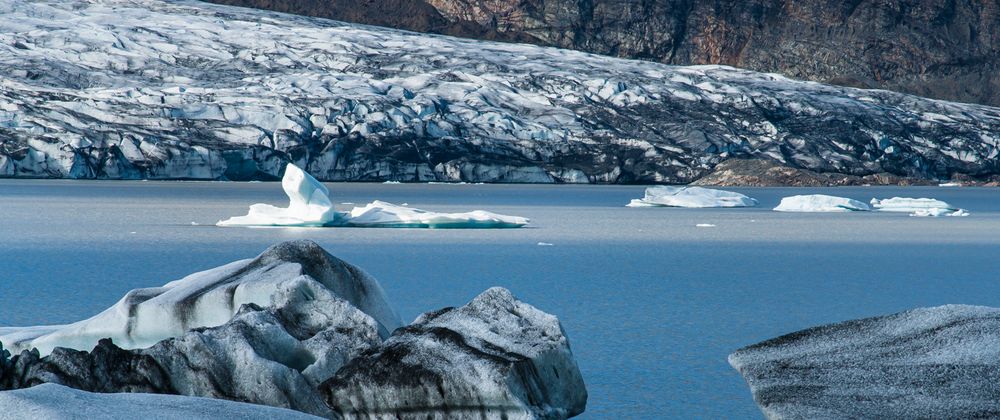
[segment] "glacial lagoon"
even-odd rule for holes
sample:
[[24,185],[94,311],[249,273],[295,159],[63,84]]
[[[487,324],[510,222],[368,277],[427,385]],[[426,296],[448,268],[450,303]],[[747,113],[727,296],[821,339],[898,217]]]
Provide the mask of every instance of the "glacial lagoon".
[[[98,313],[132,288],[157,286],[195,271],[254,256],[270,245],[288,239],[311,238],[335,255],[364,268],[378,279],[405,322],[429,308],[460,305],[490,286],[505,286],[522,299],[560,318],[575,352],[590,395],[585,419],[624,416],[631,418],[674,417],[754,418],[760,416],[741,377],[725,360],[737,348],[789,332],[826,323],[950,303],[1000,306],[1000,190],[983,188],[907,187],[797,188],[730,188],[760,201],[758,207],[726,209],[626,208],[624,204],[643,195],[643,186],[356,184],[327,184],[338,207],[348,209],[377,199],[437,211],[463,211],[476,208],[528,217],[532,222],[527,228],[506,230],[365,229],[361,228],[221,228],[214,223],[244,211],[251,202],[282,204],[287,200],[276,183],[0,180],[0,327],[72,322]],[[770,211],[786,195],[826,193],[863,201],[898,196],[939,198],[972,213],[967,217],[920,218],[901,213],[782,213]]]

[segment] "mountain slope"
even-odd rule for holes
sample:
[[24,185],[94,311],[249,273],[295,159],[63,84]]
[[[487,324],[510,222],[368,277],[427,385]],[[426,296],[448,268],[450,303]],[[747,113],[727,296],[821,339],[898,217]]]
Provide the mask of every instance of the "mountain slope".
[[451,180],[501,182],[690,182],[708,173],[716,164],[732,157],[769,159],[794,168],[853,175],[884,173],[931,179],[965,176],[982,177],[999,173],[1000,111],[994,108],[937,101],[888,92],[835,87],[725,67],[676,67],[533,46],[460,40],[202,3],[121,0],[96,2],[0,1],[0,176],[35,177],[247,179],[274,178],[289,160],[324,180]]
[[[721,64],[841,85],[887,89],[936,98],[1000,106],[1000,6],[993,0],[951,1],[923,0],[882,1],[872,0],[729,0],[708,2],[692,0],[527,0],[509,1],[487,0],[408,0],[422,5],[420,16],[437,23],[433,25],[416,25],[409,8],[399,8],[396,0],[374,0],[351,2],[320,0],[210,0],[229,4],[255,7],[420,31],[483,39],[516,39],[540,44],[628,58],[639,58],[673,64]],[[370,9],[376,4],[386,12],[371,17],[355,11]]]

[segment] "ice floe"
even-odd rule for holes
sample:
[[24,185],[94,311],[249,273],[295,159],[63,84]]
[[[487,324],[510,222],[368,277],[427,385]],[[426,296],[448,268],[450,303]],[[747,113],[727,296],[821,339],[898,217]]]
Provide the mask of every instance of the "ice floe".
[[875,210],[883,212],[906,212],[911,214],[911,216],[926,217],[955,216],[967,216],[969,213],[946,202],[939,200],[927,198],[915,198],[893,197],[894,198],[880,199],[873,198],[870,203]]
[[529,223],[528,219],[522,217],[502,215],[490,212],[479,210],[461,213],[444,213],[432,212],[376,200],[363,207],[356,207],[350,212],[345,224],[346,226],[361,227],[449,228],[515,228],[523,226]]
[[782,212],[838,212],[861,211],[869,211],[870,209],[868,205],[862,202],[848,198],[818,194],[810,195],[799,195],[782,198],[781,202],[772,210]]
[[132,419],[146,415],[163,420],[183,420],[217,418],[238,419],[265,418],[296,419],[308,420],[321,418],[293,410],[219,399],[143,393],[94,393],[82,391],[51,383],[47,383],[28,388],[0,393],[0,405],[3,409],[0,418],[9,419],[81,419],[104,420]]
[[730,207],[752,207],[757,205],[757,200],[735,192],[698,187],[680,186],[656,186],[646,188],[644,197],[640,199],[634,199],[626,206],[631,207],[674,207],[697,208]]
[[329,196],[329,190],[313,177],[290,162],[282,179],[282,186],[290,201],[288,208],[281,208],[261,203],[251,205],[248,215],[235,217],[217,222],[218,226],[274,226],[327,227],[440,228],[515,228],[523,226],[531,222],[527,218],[503,215],[481,210],[458,213],[440,213],[407,207],[407,203],[399,205],[377,200],[362,207],[356,207],[349,212],[340,212],[335,209]]

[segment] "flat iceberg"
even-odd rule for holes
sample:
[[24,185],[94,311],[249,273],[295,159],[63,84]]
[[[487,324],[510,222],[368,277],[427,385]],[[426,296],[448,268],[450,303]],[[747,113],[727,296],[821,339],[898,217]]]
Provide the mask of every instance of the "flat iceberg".
[[295,165],[288,163],[281,184],[284,191],[289,198],[289,205],[286,209],[261,203],[251,205],[247,215],[234,217],[218,222],[217,226],[325,226],[335,222],[343,217],[342,213],[337,212],[330,201],[328,189],[313,177]]
[[969,212],[953,206],[946,202],[939,200],[927,198],[915,198],[893,197],[894,198],[880,199],[872,198],[871,203],[872,207],[878,211],[887,212],[904,212],[911,213],[912,216],[927,217],[954,216],[967,216]]
[[480,210],[461,213],[438,213],[417,209],[376,200],[363,207],[355,207],[350,213],[346,221],[346,226],[361,227],[393,227],[416,228],[515,228],[523,226],[529,223],[528,219],[522,217],[502,215]]
[[734,207],[752,207],[757,205],[757,200],[736,192],[698,187],[678,186],[656,186],[647,188],[643,199],[633,199],[626,207],[673,207],[696,208]]
[[277,226],[300,227],[372,227],[395,228],[519,228],[531,222],[527,218],[503,215],[480,210],[460,213],[438,213],[394,204],[377,200],[362,207],[356,207],[349,212],[336,211],[329,196],[329,190],[316,179],[290,162],[282,179],[282,187],[289,198],[289,207],[282,208],[260,203],[251,205],[248,215],[234,217],[218,222],[217,226]]
[[838,212],[861,211],[869,211],[870,209],[868,205],[862,202],[848,198],[818,194],[811,195],[799,195],[782,198],[781,202],[772,210],[782,212]]

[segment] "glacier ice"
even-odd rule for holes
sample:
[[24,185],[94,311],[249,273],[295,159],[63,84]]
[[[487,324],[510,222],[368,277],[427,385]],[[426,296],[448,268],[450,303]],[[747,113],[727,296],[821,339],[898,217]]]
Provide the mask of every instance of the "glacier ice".
[[752,392],[754,399],[768,419],[835,419],[858,418],[902,419],[929,418],[995,418],[1000,411],[1000,351],[1000,309],[980,306],[946,305],[814,327],[761,342],[738,350],[729,356],[729,362],[744,377]]
[[626,206],[631,207],[658,207],[662,206],[671,207],[701,208],[720,207],[752,207],[757,205],[757,200],[736,192],[692,186],[656,186],[646,188],[644,197],[640,199],[634,199]]
[[[885,91],[844,88],[721,66],[672,66],[520,44],[495,43],[429,35],[189,1],[127,0],[103,1],[32,1],[0,2],[0,120],[5,140],[0,146],[0,176],[94,178],[273,179],[289,160],[321,180],[614,183],[686,183],[702,177],[728,158],[773,159],[783,165],[820,172],[871,174],[887,169],[895,175],[937,179],[947,176],[994,173],[1000,158],[996,148],[1000,119],[994,108],[932,100]],[[947,119],[926,119],[927,114],[946,115]],[[861,118],[865,124],[843,124]]]
[[83,391],[51,383],[46,383],[29,388],[0,392],[0,419],[67,419],[126,420],[141,417],[141,412],[161,420],[222,419],[242,419],[265,418],[300,420],[321,419],[315,416],[291,410],[248,403],[209,398],[142,393],[95,393]]
[[288,163],[281,183],[282,187],[289,199],[289,204],[287,208],[281,208],[261,203],[251,205],[248,215],[234,217],[218,222],[218,226],[325,226],[334,223],[344,215],[336,211],[329,198],[329,191],[325,186],[309,174],[293,164]]
[[967,216],[969,212],[953,206],[946,202],[939,200],[927,198],[915,198],[893,197],[894,198],[880,199],[873,198],[870,203],[875,210],[883,212],[904,212],[911,213],[912,216],[925,217],[956,216]]
[[869,206],[862,202],[848,198],[819,194],[813,194],[811,195],[797,195],[782,198],[781,202],[772,210],[782,212],[835,212],[866,211],[870,210]]
[[292,164],[288,164],[282,180],[282,186],[290,201],[288,208],[281,208],[261,203],[251,205],[248,215],[235,217],[217,222],[218,226],[259,226],[350,227],[417,228],[515,228],[524,226],[530,222],[527,218],[503,215],[480,210],[460,213],[440,213],[407,207],[406,203],[399,205],[377,200],[362,207],[356,207],[349,212],[339,212],[335,210],[326,187],[309,174]]
[[[14,353],[36,347],[42,356],[48,354],[56,347],[84,350],[92,349],[102,338],[112,338],[115,344],[123,348],[145,348],[167,338],[181,336],[190,328],[221,326],[231,320],[244,304],[267,306],[288,287],[302,288],[309,285],[288,282],[302,276],[309,276],[377,321],[382,334],[387,334],[402,324],[389,304],[380,285],[362,270],[332,256],[311,241],[296,241],[275,245],[254,259],[241,260],[219,267],[190,275],[162,286],[132,290],[113,306],[91,318],[68,325],[0,328],[0,343]],[[300,293],[314,293],[304,289]]]

